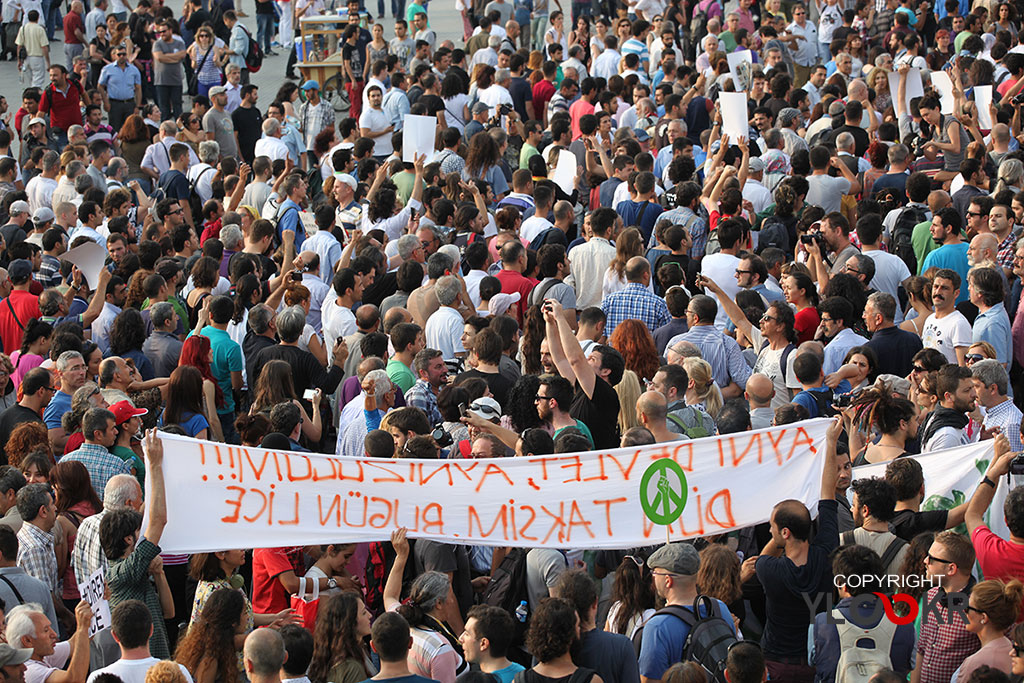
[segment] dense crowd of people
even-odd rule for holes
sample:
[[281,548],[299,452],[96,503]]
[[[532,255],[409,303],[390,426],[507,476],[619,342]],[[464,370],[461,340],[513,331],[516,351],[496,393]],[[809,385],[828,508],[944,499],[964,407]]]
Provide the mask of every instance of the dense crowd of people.
[[[160,0],[2,0],[0,43],[28,82],[15,113],[0,124],[0,629],[0,671],[7,683],[428,683],[850,682],[993,683],[1024,677],[1024,487],[1017,487],[1024,394],[1024,55],[1016,2],[872,0],[729,0],[572,0],[456,0],[459,38],[446,36],[421,0],[379,3],[255,0],[256,32],[232,0],[187,0],[180,14]],[[407,537],[403,528],[382,541],[170,555],[159,548],[167,518],[161,434],[341,457],[440,459],[500,458],[638,447],[785,425],[828,417],[818,506],[779,500],[765,524],[663,546],[610,550],[489,547]],[[989,443],[977,488],[962,492],[927,491],[919,456],[984,441]],[[89,637],[94,612],[78,588],[102,569],[112,623]],[[406,115],[436,118],[434,150],[403,154]],[[284,83],[271,99],[252,80],[276,47],[289,52]],[[323,83],[295,78],[300,56],[334,62],[339,74]],[[336,31],[295,45],[302,19],[337,15]],[[744,125],[721,104],[738,93],[748,102]],[[881,464],[885,475],[853,477],[853,466]],[[994,502],[1001,479],[1010,480],[1001,510]]]

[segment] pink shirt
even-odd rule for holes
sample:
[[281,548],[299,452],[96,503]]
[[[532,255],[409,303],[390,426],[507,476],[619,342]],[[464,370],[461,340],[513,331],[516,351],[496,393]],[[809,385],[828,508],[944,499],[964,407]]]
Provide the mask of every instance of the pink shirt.
[[571,119],[572,140],[578,139],[581,135],[580,127],[579,123],[581,118],[585,115],[594,113],[595,107],[592,103],[588,103],[582,97],[570,106],[569,111]]

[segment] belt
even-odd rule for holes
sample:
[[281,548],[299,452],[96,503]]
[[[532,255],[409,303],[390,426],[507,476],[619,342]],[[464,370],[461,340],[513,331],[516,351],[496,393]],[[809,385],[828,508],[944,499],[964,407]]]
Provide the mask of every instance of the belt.
[[135,102],[134,98],[120,99],[112,98],[108,98],[110,99],[110,101],[123,103],[126,102]]

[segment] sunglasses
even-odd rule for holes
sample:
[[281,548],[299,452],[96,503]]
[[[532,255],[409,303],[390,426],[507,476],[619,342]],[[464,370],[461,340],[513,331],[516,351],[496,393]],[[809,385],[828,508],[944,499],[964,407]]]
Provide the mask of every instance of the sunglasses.
[[1015,643],[1012,645],[1012,649],[1014,656],[1019,657],[1024,657],[1024,645],[1019,644]]
[[965,354],[965,362],[975,362],[980,361],[985,359],[985,356],[978,354]]
[[921,366],[917,365],[913,365],[912,372],[913,373],[922,373],[927,372],[927,369]]
[[774,322],[778,322],[779,320],[778,318],[769,316],[767,315],[763,315],[760,320],[761,322],[768,321]]
[[949,564],[953,564],[953,562],[932,556],[929,552],[925,557],[926,562],[931,563]]

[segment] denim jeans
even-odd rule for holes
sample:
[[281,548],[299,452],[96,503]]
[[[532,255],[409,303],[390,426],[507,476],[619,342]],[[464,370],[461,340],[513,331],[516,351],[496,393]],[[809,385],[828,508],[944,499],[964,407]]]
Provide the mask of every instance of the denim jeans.
[[406,4],[405,0],[391,0],[392,15],[396,18],[405,18],[405,10]]
[[156,85],[156,100],[161,112],[162,119],[174,121],[182,112],[182,86],[172,86]]
[[262,44],[265,52],[270,51],[273,37],[273,31],[275,16],[274,14],[257,14],[257,43]]

